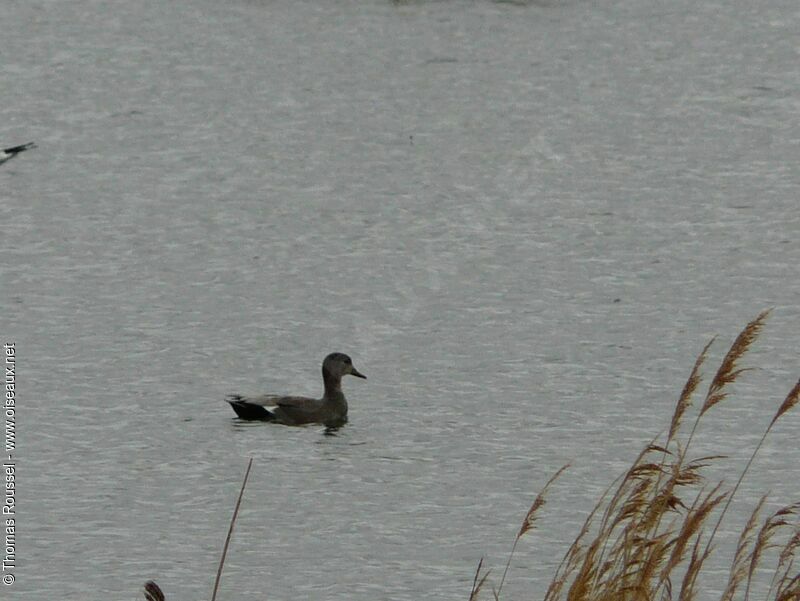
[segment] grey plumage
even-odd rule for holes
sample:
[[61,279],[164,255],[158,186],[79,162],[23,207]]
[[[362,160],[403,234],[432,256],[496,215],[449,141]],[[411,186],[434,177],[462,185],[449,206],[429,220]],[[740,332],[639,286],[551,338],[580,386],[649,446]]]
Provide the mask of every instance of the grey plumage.
[[225,399],[231,406],[239,418],[246,420],[272,421],[286,425],[301,425],[311,423],[319,423],[332,427],[341,425],[347,421],[348,404],[341,388],[341,380],[344,375],[351,375],[366,379],[353,365],[350,357],[342,353],[330,353],[323,362],[322,369],[324,385],[324,393],[320,399],[293,396],[265,395],[256,396],[230,395]]

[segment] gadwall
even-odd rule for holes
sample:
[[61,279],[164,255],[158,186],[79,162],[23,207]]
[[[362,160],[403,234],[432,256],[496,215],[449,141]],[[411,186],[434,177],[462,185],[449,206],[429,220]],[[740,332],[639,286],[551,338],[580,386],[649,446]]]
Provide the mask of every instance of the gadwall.
[[238,417],[245,420],[275,421],[282,424],[294,426],[311,423],[320,423],[330,427],[336,427],[346,422],[348,405],[341,388],[341,380],[344,375],[351,375],[366,379],[353,365],[350,357],[342,353],[332,353],[325,358],[322,365],[322,372],[324,384],[324,395],[319,399],[287,396],[265,395],[250,397],[239,395],[229,395],[225,399],[232,407]]
[[7,161],[13,158],[18,154],[28,149],[36,147],[34,143],[33,142],[25,144],[0,150],[0,165]]

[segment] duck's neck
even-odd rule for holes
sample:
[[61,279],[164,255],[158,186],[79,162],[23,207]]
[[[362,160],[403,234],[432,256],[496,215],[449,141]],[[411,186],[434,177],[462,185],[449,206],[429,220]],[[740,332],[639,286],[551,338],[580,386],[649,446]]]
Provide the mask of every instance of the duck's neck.
[[335,399],[343,397],[341,386],[341,378],[331,374],[326,370],[322,369],[325,392],[324,390],[324,397],[330,399]]

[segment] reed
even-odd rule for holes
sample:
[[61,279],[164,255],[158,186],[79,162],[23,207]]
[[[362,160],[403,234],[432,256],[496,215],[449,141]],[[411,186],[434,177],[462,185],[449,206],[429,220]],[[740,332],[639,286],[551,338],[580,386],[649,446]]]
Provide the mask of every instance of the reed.
[[[762,329],[770,311],[764,311],[744,328],[729,349],[709,385],[698,414],[687,436],[681,436],[684,419],[702,382],[702,369],[713,339],[701,351],[680,394],[663,445],[653,440],[646,444],[630,466],[601,496],[558,566],[546,592],[544,601],[693,601],[703,590],[704,565],[713,554],[715,537],[733,499],[770,431],[777,421],[800,402],[800,380],[783,400],[732,487],[722,482],[709,482],[704,472],[722,456],[691,457],[690,450],[700,420],[709,410],[725,401],[732,385],[747,369],[739,365]],[[763,574],[766,560],[774,563],[767,599],[777,601],[800,601],[800,572],[795,561],[800,542],[800,502],[783,507],[762,519],[766,496],[759,501],[742,529],[731,560],[728,579],[720,596],[721,601],[749,600],[753,586]],[[552,481],[564,471],[563,467],[545,486],[532,505],[518,533],[498,588],[491,591],[498,600],[517,542],[530,529]],[[477,601],[480,590],[473,586],[470,601]],[[488,571],[480,582],[484,586]]]
[[166,601],[163,593],[159,586],[153,581],[147,581],[144,586],[144,595],[146,601]]
[[[253,461],[252,456],[248,462],[229,527],[218,566],[214,585],[211,598],[211,601],[215,601],[221,580],[222,573],[228,549],[241,504],[243,495],[246,487]],[[165,601],[165,596],[161,589],[154,581],[151,580],[146,582],[143,588],[143,592],[146,601]]]
[[253,461],[252,456],[248,462],[244,477],[231,520],[218,567],[211,599],[211,601],[216,601],[216,598],[227,553],[235,524],[241,504],[242,499]]

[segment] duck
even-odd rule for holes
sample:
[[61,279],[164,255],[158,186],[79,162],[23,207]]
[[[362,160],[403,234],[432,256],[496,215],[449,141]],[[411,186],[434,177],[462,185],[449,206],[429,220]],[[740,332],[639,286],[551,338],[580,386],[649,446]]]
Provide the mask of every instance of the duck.
[[36,147],[35,143],[31,142],[24,144],[7,148],[0,150],[0,164],[2,164],[9,160],[13,158],[18,154],[28,149]]
[[335,352],[326,356],[322,364],[322,373],[324,385],[324,393],[320,399],[292,396],[281,396],[268,394],[252,397],[235,394],[227,395],[224,400],[229,403],[238,417],[243,420],[273,422],[284,425],[297,426],[308,424],[322,424],[328,427],[338,427],[347,422],[348,404],[341,387],[342,376],[350,375],[363,379],[368,378],[356,369],[350,357],[343,353]]

